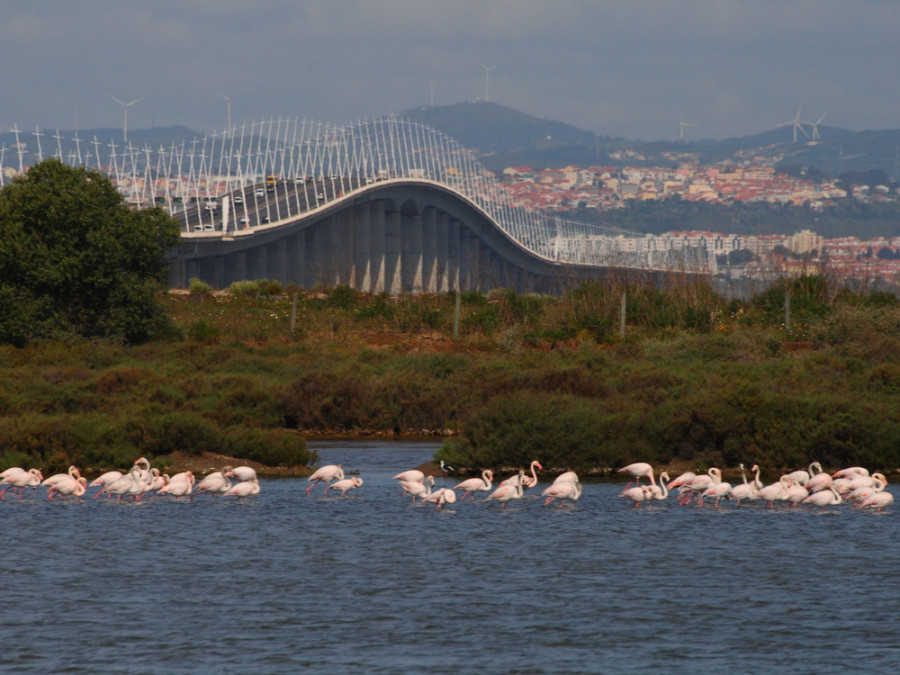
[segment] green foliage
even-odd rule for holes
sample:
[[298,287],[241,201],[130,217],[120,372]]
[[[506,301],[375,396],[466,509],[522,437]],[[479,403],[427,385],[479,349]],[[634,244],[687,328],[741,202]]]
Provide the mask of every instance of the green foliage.
[[199,296],[201,297],[210,295],[212,293],[212,289],[211,285],[197,278],[191,278],[189,281],[189,291],[192,296]]
[[0,341],[21,346],[33,340],[73,336],[94,337],[117,337],[133,343],[145,342],[166,329],[167,318],[155,294],[166,285],[165,251],[178,243],[179,224],[159,209],[136,211],[129,208],[110,181],[98,172],[72,168],[53,158],[39,163],[0,191],[0,318]]

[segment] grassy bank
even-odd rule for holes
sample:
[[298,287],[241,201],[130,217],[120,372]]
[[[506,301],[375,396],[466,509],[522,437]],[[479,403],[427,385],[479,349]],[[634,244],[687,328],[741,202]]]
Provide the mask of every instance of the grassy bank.
[[[210,294],[202,286],[164,299],[176,327],[168,339],[132,348],[105,342],[35,344],[25,348],[0,347],[0,468],[24,464],[56,471],[72,463],[97,469],[126,466],[141,454],[161,461],[173,453],[218,453],[276,466],[304,466],[318,459],[306,449],[305,434],[447,434],[439,456],[453,465],[474,468],[526,465],[537,456],[545,466],[595,472],[632,461],[689,462],[695,467],[757,463],[773,472],[818,460],[827,466],[861,464],[893,472],[900,464],[900,308],[892,296],[836,294],[822,278],[807,278],[744,302],[725,302],[702,284],[686,283],[664,289],[581,286],[562,299],[502,292],[463,294],[457,318],[453,295],[391,297],[362,295],[345,288],[293,295],[275,284],[245,282],[226,294]],[[626,291],[626,332],[619,335],[621,292]],[[784,292],[791,294],[790,327],[785,327]]]

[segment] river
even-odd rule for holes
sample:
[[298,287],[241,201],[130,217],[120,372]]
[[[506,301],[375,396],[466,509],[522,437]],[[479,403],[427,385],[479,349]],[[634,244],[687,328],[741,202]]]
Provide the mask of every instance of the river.
[[[338,463],[361,476],[365,484],[345,498],[325,495],[322,485],[305,495],[306,479],[262,479],[260,494],[244,502],[205,496],[189,501],[161,497],[130,504],[87,497],[50,503],[41,489],[0,503],[2,603],[0,607],[0,662],[6,672],[249,673],[611,673],[674,672],[707,673],[764,671],[892,673],[900,671],[900,600],[894,563],[900,558],[900,520],[894,508],[878,514],[841,506],[825,510],[725,506],[679,507],[671,499],[635,509],[617,498],[623,482],[585,483],[583,497],[575,504],[544,506],[538,489],[504,508],[479,498],[438,511],[428,505],[413,505],[390,477],[431,459],[437,443],[312,441],[322,464]],[[460,479],[450,476],[436,482],[450,487]]]

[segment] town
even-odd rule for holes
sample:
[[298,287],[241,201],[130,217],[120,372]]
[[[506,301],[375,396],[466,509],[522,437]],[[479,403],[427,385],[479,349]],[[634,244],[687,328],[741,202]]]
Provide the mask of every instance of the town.
[[[499,177],[516,206],[546,211],[570,212],[577,209],[611,210],[624,207],[631,200],[661,200],[675,198],[687,201],[728,204],[736,201],[804,205],[813,211],[825,210],[836,200],[851,197],[862,202],[896,202],[897,196],[888,185],[858,185],[847,191],[834,180],[818,182],[777,172],[773,166],[723,167],[704,167],[684,165],[675,168],[651,167],[596,167],[535,170],[526,166],[507,167]],[[617,246],[638,253],[677,251],[692,247],[709,253],[709,272],[731,280],[746,279],[769,280],[783,276],[824,273],[834,278],[871,288],[900,287],[900,237],[882,237],[865,240],[851,236],[827,239],[807,228],[791,234],[745,235],[703,231],[674,231],[623,240]]]

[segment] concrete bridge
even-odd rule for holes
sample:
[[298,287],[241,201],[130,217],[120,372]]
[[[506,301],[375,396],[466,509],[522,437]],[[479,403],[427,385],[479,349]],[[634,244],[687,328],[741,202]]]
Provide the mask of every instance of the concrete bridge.
[[556,293],[588,279],[658,277],[671,271],[708,273],[715,258],[700,248],[660,251],[644,235],[570,220],[521,206],[469,151],[434,129],[394,116],[340,127],[298,119],[258,121],[159,149],[110,145],[108,159],[101,158],[103,145],[95,138],[90,152],[83,154],[78,139],[69,162],[105,172],[134,207],[158,205],[182,222],[182,244],[168,253],[171,286],[185,288],[194,277],[220,288],[245,279],[272,279],[305,287],[347,285],[366,292],[409,293],[497,288]]
[[[352,192],[295,217],[244,229],[204,232],[186,236],[184,244],[170,254],[170,286],[185,287],[196,277],[219,289],[244,279],[272,279],[305,287],[346,285],[360,291],[375,293],[438,293],[456,290],[488,290],[501,287],[523,292],[559,293],[587,279],[598,279],[613,275],[632,280],[658,274],[648,270],[559,262],[533,252],[498,225],[483,209],[455,191],[436,182],[418,179],[394,179],[361,186]],[[319,182],[313,189],[323,190]]]

